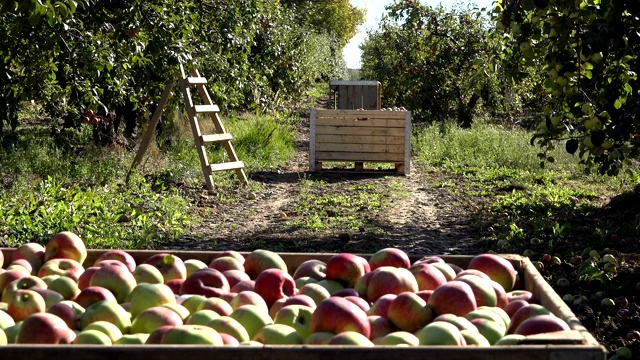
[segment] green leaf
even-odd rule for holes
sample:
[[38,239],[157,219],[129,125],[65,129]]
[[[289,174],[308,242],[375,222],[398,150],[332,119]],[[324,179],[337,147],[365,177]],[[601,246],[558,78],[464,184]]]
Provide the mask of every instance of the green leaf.
[[614,103],[614,107],[617,109],[620,109],[622,107],[622,103],[620,99],[616,99]]

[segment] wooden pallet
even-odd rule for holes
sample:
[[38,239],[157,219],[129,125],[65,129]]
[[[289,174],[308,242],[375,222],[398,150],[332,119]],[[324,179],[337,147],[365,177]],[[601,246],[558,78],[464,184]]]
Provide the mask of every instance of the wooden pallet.
[[[197,69],[190,69],[188,76],[183,67],[181,64],[181,78],[168,83],[144,135],[139,149],[128,173],[126,181],[128,183],[131,172],[141,161],[154,135],[157,124],[176,84],[181,88],[195,144],[199,157],[206,187],[209,192],[215,191],[212,176],[212,172],[234,170],[242,183],[247,184],[248,180],[244,172],[244,163],[238,159],[237,155],[231,143],[232,135],[226,131],[219,115],[219,107],[213,103],[206,87],[207,79],[201,76]],[[227,162],[213,164],[208,161],[205,144],[220,143],[225,148],[229,161]],[[202,134],[199,122],[198,114],[208,114],[216,130],[216,134]],[[193,86],[200,98],[199,104],[195,103],[191,93]]]
[[394,163],[396,171],[405,174],[410,174],[411,140],[411,111],[345,110],[312,109],[310,123],[309,162],[311,171],[321,171],[323,162],[355,162],[355,171],[362,171],[364,162],[389,163]]

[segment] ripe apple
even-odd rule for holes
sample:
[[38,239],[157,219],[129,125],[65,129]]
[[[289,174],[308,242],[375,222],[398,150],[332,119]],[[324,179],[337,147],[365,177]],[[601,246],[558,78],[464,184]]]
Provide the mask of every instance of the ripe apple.
[[495,281],[491,280],[489,281],[493,288],[496,295],[496,306],[502,309],[503,309],[507,306],[508,302],[508,298],[506,292],[502,286],[498,283]]
[[221,317],[219,314],[212,310],[205,309],[203,310],[199,310],[190,314],[183,323],[187,324],[206,325],[214,319]]
[[333,280],[338,282],[345,287],[349,287],[353,288],[358,280],[366,273],[370,272],[371,270],[370,266],[366,259],[356,255],[348,253],[342,253],[331,256],[327,261],[326,268],[326,280]]
[[128,333],[131,326],[130,314],[119,304],[115,301],[111,300],[102,300],[88,306],[83,314],[81,315],[79,324],[81,329],[83,329],[90,324],[97,321],[106,321],[112,323],[118,327],[123,334]]
[[127,252],[123,250],[108,250],[100,255],[94,262],[94,266],[100,262],[104,260],[115,260],[119,261],[124,264],[130,272],[134,271],[136,267],[136,263],[133,257]]
[[279,310],[281,310],[284,306],[284,304],[287,299],[288,298],[281,298],[277,300],[269,307],[269,314],[271,318],[274,318]]
[[532,292],[525,290],[514,290],[506,293],[508,303],[518,299],[527,301],[529,303],[535,303],[536,301],[534,297]]
[[244,279],[246,280],[242,280],[234,285],[231,289],[230,292],[241,293],[239,292],[246,291],[255,291],[255,280],[249,279]]
[[[223,272],[223,274],[227,279],[229,283],[230,289],[231,289],[237,284],[242,281],[252,281],[248,275],[243,271],[237,270],[228,270]],[[236,291],[239,292],[241,291]]]
[[453,279],[457,279],[463,276],[468,275],[473,275],[478,276],[488,281],[492,280],[489,276],[480,271],[476,269],[465,269],[458,273],[457,273],[455,278]]
[[367,314],[370,315],[376,315],[384,317],[388,317],[388,309],[393,299],[397,298],[397,294],[385,294],[377,299],[371,306]]
[[150,257],[143,262],[144,263],[150,264],[158,268],[163,276],[165,284],[166,283],[171,280],[176,279],[186,279],[187,270],[185,265],[183,261],[179,257],[172,254],[166,253],[160,253]]
[[141,312],[149,308],[162,305],[168,303],[176,303],[176,299],[174,294],[168,286],[164,284],[156,284],[142,283],[135,286],[131,292],[129,298],[130,307],[129,311],[133,319]]
[[285,299],[283,306],[284,307],[292,305],[304,305],[312,308],[315,309],[317,305],[314,299],[307,295],[298,293],[298,294],[292,296]]
[[314,310],[315,309],[304,305],[293,304],[282,308],[276,314],[274,318],[274,324],[284,324],[293,327],[298,333],[302,339],[303,343],[311,334],[310,327],[310,323]]
[[478,307],[483,306],[488,306],[492,307],[497,305],[497,298],[496,293],[490,279],[488,280],[484,278],[474,275],[464,275],[457,278],[456,281],[461,281],[467,283],[472,289]]
[[167,332],[175,326],[169,325],[165,325],[167,326],[162,326],[159,328],[155,330],[150,334],[143,334],[147,336],[146,342],[145,340],[145,345],[156,345],[161,344],[162,338],[166,332]]
[[63,231],[54,235],[47,243],[45,247],[44,258],[43,257],[45,263],[52,259],[62,258],[74,260],[80,264],[83,264],[87,256],[87,250],[81,238],[75,233],[67,231]]
[[343,289],[338,291],[330,295],[333,296],[337,296],[342,297],[353,296],[360,297],[360,294],[353,288],[345,288]]
[[404,292],[397,295],[397,297],[391,301],[388,310],[388,318],[399,330],[406,331],[413,333],[428,324],[433,318],[433,314],[431,309],[423,299],[418,296],[413,292]]
[[455,279],[456,273],[455,271],[449,264],[437,262],[434,262],[430,264],[439,270],[440,270],[447,280],[447,281],[451,281]]
[[495,344],[499,339],[506,335],[506,330],[503,324],[500,319],[494,320],[487,318],[480,317],[470,318],[470,321],[477,329],[480,334],[482,334],[491,345]]
[[259,329],[264,326],[273,323],[273,321],[268,312],[258,306],[249,304],[241,306],[233,311],[229,316],[239,322],[246,330],[250,338],[253,339]]
[[25,270],[31,274],[34,275],[32,266],[31,265],[27,260],[23,259],[16,259],[18,260],[13,260],[7,267],[6,269],[3,269],[3,271],[14,269]]
[[511,318],[511,321],[507,331],[508,334],[513,334],[520,325],[521,323],[530,318],[542,315],[551,315],[551,312],[543,306],[536,304],[530,304],[523,306],[515,312]]
[[407,254],[403,251],[397,248],[385,248],[378,251],[371,256],[368,261],[370,266],[370,269],[373,270],[382,266],[389,266],[401,268],[409,268],[411,264],[410,260]]
[[388,294],[399,294],[405,292],[415,292],[419,290],[417,281],[413,274],[407,269],[388,266],[382,266],[373,271],[368,283],[366,295],[366,299],[371,302],[375,302],[379,297]]
[[414,262],[411,266],[416,265],[423,263],[431,264],[436,263],[445,263],[444,259],[438,256],[426,256],[428,257],[424,257]]
[[274,324],[276,323],[266,325],[259,329],[252,339],[266,345],[295,345],[302,344],[303,340],[300,334],[291,326],[284,324]]
[[180,295],[180,290],[185,281],[185,279],[172,279],[170,280],[165,282],[165,286],[166,285],[173,291],[175,295]]
[[366,336],[358,332],[352,331],[347,331],[336,334],[329,342],[328,345],[343,345],[356,346],[373,347],[374,345]]
[[212,260],[208,266],[210,268],[215,269],[222,272],[229,270],[235,270],[244,271],[244,267],[242,262],[235,258],[230,256],[222,256],[224,257],[219,257]]
[[516,311],[522,307],[527,305],[530,304],[526,301],[521,299],[517,299],[508,303],[504,308],[505,312],[507,313],[510,318],[512,318]]
[[297,279],[294,279],[296,284],[296,286],[298,289],[308,283],[317,283],[319,280],[313,278],[308,276],[304,276],[306,277],[301,277]]
[[69,329],[64,321],[55,315],[46,313],[38,313],[30,316],[24,320],[19,328],[15,341],[18,344],[71,344],[75,337],[74,330]]
[[183,324],[182,318],[174,311],[166,307],[160,306],[154,306],[156,307],[151,307],[140,312],[131,322],[130,333],[151,333],[159,327],[167,325],[175,326]]
[[267,269],[261,272],[255,279],[255,292],[259,294],[265,301],[269,308],[276,300],[294,295],[296,291],[295,282],[291,276],[286,272],[280,269],[271,268],[273,269]]
[[303,262],[298,266],[294,272],[293,276],[294,280],[297,280],[304,277],[309,277],[319,281],[325,278],[326,274],[326,263],[320,260],[314,259],[310,259]]
[[549,314],[550,315],[540,315],[528,318],[521,323],[516,329],[514,333],[517,334],[527,336],[536,334],[560,331],[566,331],[571,330],[567,323],[561,319],[553,315]]
[[48,275],[54,275],[67,276],[77,281],[84,271],[83,265],[75,260],[63,258],[55,258],[46,261],[40,268],[38,272],[37,276],[41,278]]
[[45,248],[41,244],[32,242],[28,242],[19,246],[12,254],[12,261],[23,259],[27,261],[31,264],[32,270],[32,274],[37,274],[37,272],[44,262],[44,256]]
[[205,300],[201,302],[198,309],[207,309],[212,310],[216,312],[222,316],[228,316],[234,311],[230,304],[226,301],[220,298],[210,297],[212,298],[205,298]]
[[65,300],[72,300],[76,298],[79,294],[80,290],[77,283],[72,279],[68,277],[63,276],[54,280],[48,285],[48,289],[55,291],[61,294]]
[[329,291],[330,295],[332,295],[344,289],[344,286],[339,283],[340,282],[334,280],[325,279],[322,280],[315,283],[323,287]]
[[434,266],[428,263],[424,263],[412,267],[410,270],[415,278],[418,285],[418,290],[434,290],[439,286],[447,282],[447,280],[443,273]]
[[348,300],[340,297],[331,297],[318,304],[311,319],[311,332],[330,332],[336,334],[345,331],[356,331],[368,337],[370,336],[371,328],[367,314],[359,307]]
[[244,264],[245,260],[245,258],[240,252],[233,250],[226,250],[221,252],[215,257],[232,257]]
[[0,294],[2,293],[9,283],[22,278],[30,276],[30,273],[25,269],[11,269],[13,270],[8,270],[4,272],[0,273]]
[[451,313],[460,316],[464,316],[469,312],[477,308],[475,297],[472,288],[466,283],[461,281],[455,280],[442,285],[435,289],[429,298],[428,303],[429,307],[432,309],[436,316],[447,313]]
[[140,333],[138,334],[125,334],[121,337],[115,342],[114,341],[114,345],[144,345],[147,341],[150,335],[151,334],[146,334]]
[[169,302],[161,305],[163,307],[165,307],[175,312],[180,316],[183,321],[183,323],[190,314],[189,310],[185,307],[181,305],[176,302]]
[[393,332],[378,338],[374,338],[372,342],[376,345],[394,345],[419,346],[419,339],[413,334],[408,332],[402,331],[395,331]]
[[84,330],[79,332],[71,344],[80,345],[112,345],[111,339],[105,334],[97,330]]
[[[87,267],[78,278],[77,280],[78,288],[81,290],[86,288],[90,286],[90,283],[91,279],[95,273],[101,267],[97,266],[90,266],[92,267]],[[51,276],[53,275],[49,275],[47,276]],[[54,276],[58,276],[60,275],[56,275]]]
[[419,340],[419,345],[445,345],[462,346],[466,345],[466,341],[458,328],[451,323],[439,321],[440,322],[433,322],[427,325],[415,333]]
[[510,345],[518,345],[521,340],[525,339],[525,335],[513,334],[507,334],[499,340],[494,344],[495,346]]
[[31,290],[36,292],[41,295],[45,302],[45,309],[51,306],[64,300],[63,296],[57,292],[49,289],[33,288]]
[[111,343],[115,343],[118,339],[122,337],[123,335],[119,328],[113,324],[105,321],[96,321],[98,322],[91,323],[81,331],[92,330],[96,330],[101,332],[108,336],[111,341]]
[[79,329],[78,325],[78,321],[84,310],[81,306],[76,303],[72,301],[67,300],[59,303],[55,304],[45,310],[48,313],[50,313],[59,317],[65,322],[70,329],[75,330]]
[[397,329],[389,319],[381,316],[374,315],[368,316],[371,327],[370,339],[375,339],[386,335],[393,332],[397,331]]
[[137,284],[133,275],[126,267],[117,265],[108,265],[100,268],[92,275],[90,282],[90,286],[98,286],[103,287],[112,292],[119,303],[124,303],[131,292]]
[[507,260],[495,254],[482,254],[474,257],[470,262],[467,269],[474,269],[479,270],[489,276],[493,280],[499,283],[503,287],[506,292],[513,290],[516,280],[516,271],[512,264]]
[[467,346],[474,346],[487,347],[491,346],[490,342],[479,332],[466,329],[462,329],[461,332],[466,342]]
[[187,272],[186,276],[188,277],[189,276],[195,272],[201,269],[207,268],[208,266],[206,263],[200,260],[196,259],[185,259],[183,261],[185,265]]
[[261,307],[265,311],[269,312],[269,308],[266,303],[264,299],[257,293],[253,291],[243,291],[243,292],[236,294],[233,298],[229,303],[234,310],[243,305],[252,304]]
[[37,288],[42,289],[46,289],[47,285],[44,281],[37,277],[33,275],[17,279],[9,283],[5,288],[0,299],[3,302],[8,303],[12,296],[17,290],[22,289],[33,289]]
[[[162,274],[159,269],[152,265],[143,263],[142,264],[138,264],[132,273],[135,279],[137,284],[143,283],[160,284],[164,283],[164,278]],[[186,267],[186,261],[185,264]]]
[[330,297],[331,295],[327,289],[321,285],[316,283],[304,284],[298,291],[298,294],[302,294],[306,295],[310,297],[314,300],[315,304],[318,304],[324,300]]
[[13,318],[16,323],[22,321],[31,315],[37,313],[41,313],[46,310],[46,306],[44,298],[40,294],[33,290],[17,289],[7,301],[8,305],[7,313]]
[[443,321],[448,322],[454,325],[460,330],[466,330],[474,332],[478,332],[478,330],[469,320],[464,317],[459,316],[452,314],[444,314],[434,317],[433,322]]
[[4,330],[5,329],[11,326],[15,325],[15,322],[11,316],[5,311],[0,310],[0,329]]
[[90,286],[80,291],[77,297],[73,300],[85,309],[94,303],[101,301],[106,300],[117,302],[115,297],[112,292],[107,289],[103,287],[95,286]]
[[336,335],[330,332],[317,332],[310,334],[310,336],[306,339],[305,344],[308,345],[328,345],[331,340],[331,339]]
[[206,268],[195,272],[185,280],[180,288],[179,293],[180,295],[189,294],[193,294],[202,295],[206,297],[217,297],[230,291],[229,283],[223,273],[217,270],[210,268]]
[[224,344],[222,338],[218,332],[210,327],[197,325],[178,325],[168,330],[162,337],[161,344],[188,345],[202,345],[223,346]]
[[260,249],[256,249],[246,256],[244,264],[245,272],[249,275],[251,279],[255,279],[259,274],[265,270],[273,268],[279,269],[287,273],[287,268],[286,264],[279,254],[268,250]]
[[220,317],[213,319],[206,325],[214,329],[220,333],[227,334],[235,338],[238,342],[242,343],[250,340],[249,334],[242,324],[235,319],[228,316],[220,316]]

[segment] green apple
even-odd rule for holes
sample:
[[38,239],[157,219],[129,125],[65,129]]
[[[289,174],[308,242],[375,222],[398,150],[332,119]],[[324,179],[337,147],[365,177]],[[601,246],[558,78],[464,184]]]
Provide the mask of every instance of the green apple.
[[184,324],[199,325],[208,325],[212,320],[220,317],[220,315],[213,310],[203,309],[204,310],[199,310],[189,315],[186,320]]
[[14,280],[7,284],[2,292],[2,296],[0,301],[4,302],[9,303],[12,296],[14,292],[20,289],[28,289],[32,290],[39,289],[47,289],[47,284],[42,280],[36,276],[31,275],[18,279]]
[[437,322],[432,322],[416,332],[416,336],[418,337],[420,345],[454,345],[461,346],[465,344],[464,339],[459,329],[453,324],[446,322],[439,321]]
[[124,303],[137,284],[133,275],[125,266],[113,265],[105,265],[107,266],[100,267],[93,275],[90,280],[90,286],[99,286],[107,289],[113,293],[118,303]]
[[50,286],[51,283],[57,279],[61,277],[61,275],[53,274],[51,275],[47,275],[40,278],[48,285],[46,286]]
[[479,332],[467,329],[463,329],[460,331],[463,336],[465,340],[467,345],[471,346],[472,345],[484,347],[488,347],[491,346],[491,345],[487,339],[481,334]]
[[310,326],[311,319],[314,309],[308,306],[295,304],[284,307],[278,311],[274,319],[274,323],[288,325],[294,328],[301,337],[303,342],[311,335]]
[[132,273],[135,279],[138,284],[145,283],[156,284],[160,284],[164,283],[164,279],[162,274],[159,269],[152,265],[142,263],[144,264],[138,264]]
[[232,312],[229,316],[237,321],[246,329],[250,339],[252,339],[261,327],[274,323],[268,312],[256,305],[247,304],[239,307]]
[[335,335],[329,342],[328,345],[347,345],[356,346],[373,347],[374,345],[366,336],[360,333],[353,331],[346,331]]
[[327,345],[335,335],[335,334],[328,332],[314,332],[316,333],[312,333],[309,337],[308,336],[304,343],[308,345]]
[[318,281],[317,279],[308,276],[304,277],[303,277],[296,279],[295,278],[296,288],[300,289],[301,288],[305,285],[311,283],[317,283]]
[[473,319],[482,318],[490,320],[495,322],[503,327],[505,334],[509,324],[506,324],[501,315],[497,314],[496,312],[492,311],[485,307],[485,308],[481,309],[477,309],[470,312],[464,317],[471,322]]
[[331,295],[327,288],[317,283],[310,283],[306,284],[299,288],[298,294],[302,294],[306,295],[310,297],[314,300],[317,305],[324,300],[329,298]]
[[129,301],[131,305],[129,311],[134,319],[140,312],[149,308],[162,305],[168,303],[176,303],[176,299],[172,290],[166,285],[162,283],[153,284],[149,283],[143,283],[135,285],[131,292]]
[[77,282],[70,278],[65,276],[63,276],[55,279],[48,284],[48,289],[55,291],[62,295],[65,300],[73,300],[80,292]]
[[174,311],[168,308],[161,306],[156,306],[147,309],[139,313],[133,320],[131,324],[130,333],[150,333],[162,326],[168,325],[175,326],[183,324],[182,318]]
[[208,299],[202,295],[183,295],[177,299],[177,302],[189,310],[190,313],[193,313],[201,309],[202,305]]
[[146,342],[149,336],[149,334],[139,333],[135,334],[126,334],[121,337],[116,341],[115,340],[114,345],[144,345]]
[[498,340],[494,345],[495,346],[508,345],[516,345],[518,344],[520,340],[524,339],[525,337],[524,335],[516,334],[507,334]]
[[105,321],[97,321],[92,323],[85,327],[82,331],[91,330],[96,330],[102,332],[109,337],[112,343],[114,343],[123,336],[123,335],[119,328],[115,325],[109,322]]
[[102,345],[112,345],[112,342],[108,335],[98,330],[94,330],[88,329],[90,330],[84,330],[77,334],[77,335],[72,343],[75,344],[81,344]]
[[396,331],[377,338],[372,341],[376,345],[398,345],[419,346],[419,339],[413,334],[409,332],[403,331]]
[[485,310],[485,309],[493,312],[499,315],[503,322],[505,326],[505,329],[508,329],[510,324],[510,317],[505,310],[499,307],[488,307],[482,306],[477,308],[479,309],[477,310]]
[[187,271],[187,277],[188,277],[192,274],[201,269],[208,268],[207,264],[200,260],[196,259],[187,259],[183,261]]
[[15,321],[14,320],[7,312],[3,311],[0,310],[0,329],[4,330],[9,327],[15,325]]
[[10,344],[15,344],[19,333],[23,323],[21,320],[20,322],[16,322],[15,324],[3,329],[7,338],[7,342]]
[[245,271],[250,277],[251,279],[255,279],[263,270],[274,268],[287,272],[287,266],[286,264],[279,254],[268,250],[260,249],[256,249],[247,255],[243,264]]
[[183,321],[183,322],[189,317],[190,313],[188,309],[182,305],[175,303],[166,303],[160,306],[168,308],[175,312],[180,316]]
[[8,344],[8,340],[6,335],[4,331],[5,330],[0,329],[0,346],[6,345]]
[[161,343],[164,344],[195,345],[204,345],[223,346],[224,344],[220,334],[215,330],[207,326],[193,325],[178,325],[168,330],[162,337]]
[[324,279],[315,283],[323,287],[332,295],[337,292],[344,289],[344,287],[338,282],[334,280],[330,280]]
[[246,342],[251,340],[248,333],[244,326],[235,319],[228,316],[219,316],[218,318],[214,318],[206,325],[214,329],[220,333],[225,333],[234,337],[241,343]]
[[85,311],[80,318],[80,328],[83,329],[90,324],[97,321],[105,321],[110,322],[117,326],[123,334],[128,333],[131,326],[131,321],[130,314],[119,304],[113,300],[103,300],[92,304],[85,309]]
[[496,320],[492,320],[488,318],[477,317],[470,320],[478,329],[479,333],[483,335],[492,345],[496,343],[499,339],[506,335],[506,330],[503,324],[500,319]]
[[259,329],[252,339],[253,341],[257,341],[267,345],[291,345],[302,344],[303,342],[302,338],[295,328],[288,325],[280,324],[268,324]]

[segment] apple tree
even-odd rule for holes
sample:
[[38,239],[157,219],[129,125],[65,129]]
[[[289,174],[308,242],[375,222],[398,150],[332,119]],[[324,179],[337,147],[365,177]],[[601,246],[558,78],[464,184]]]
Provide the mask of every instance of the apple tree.
[[[578,155],[588,172],[597,169],[600,174],[616,175],[639,155],[640,135],[640,98],[636,72],[640,63],[640,4],[636,1],[601,0],[504,0],[497,2],[494,11],[496,28],[501,32],[505,45],[504,60],[519,69],[535,66],[542,67],[544,76],[544,88],[550,100],[531,143],[541,146],[540,156],[542,163],[555,160],[547,153],[561,143],[569,153]],[[527,71],[514,71],[513,75],[520,80]]]

